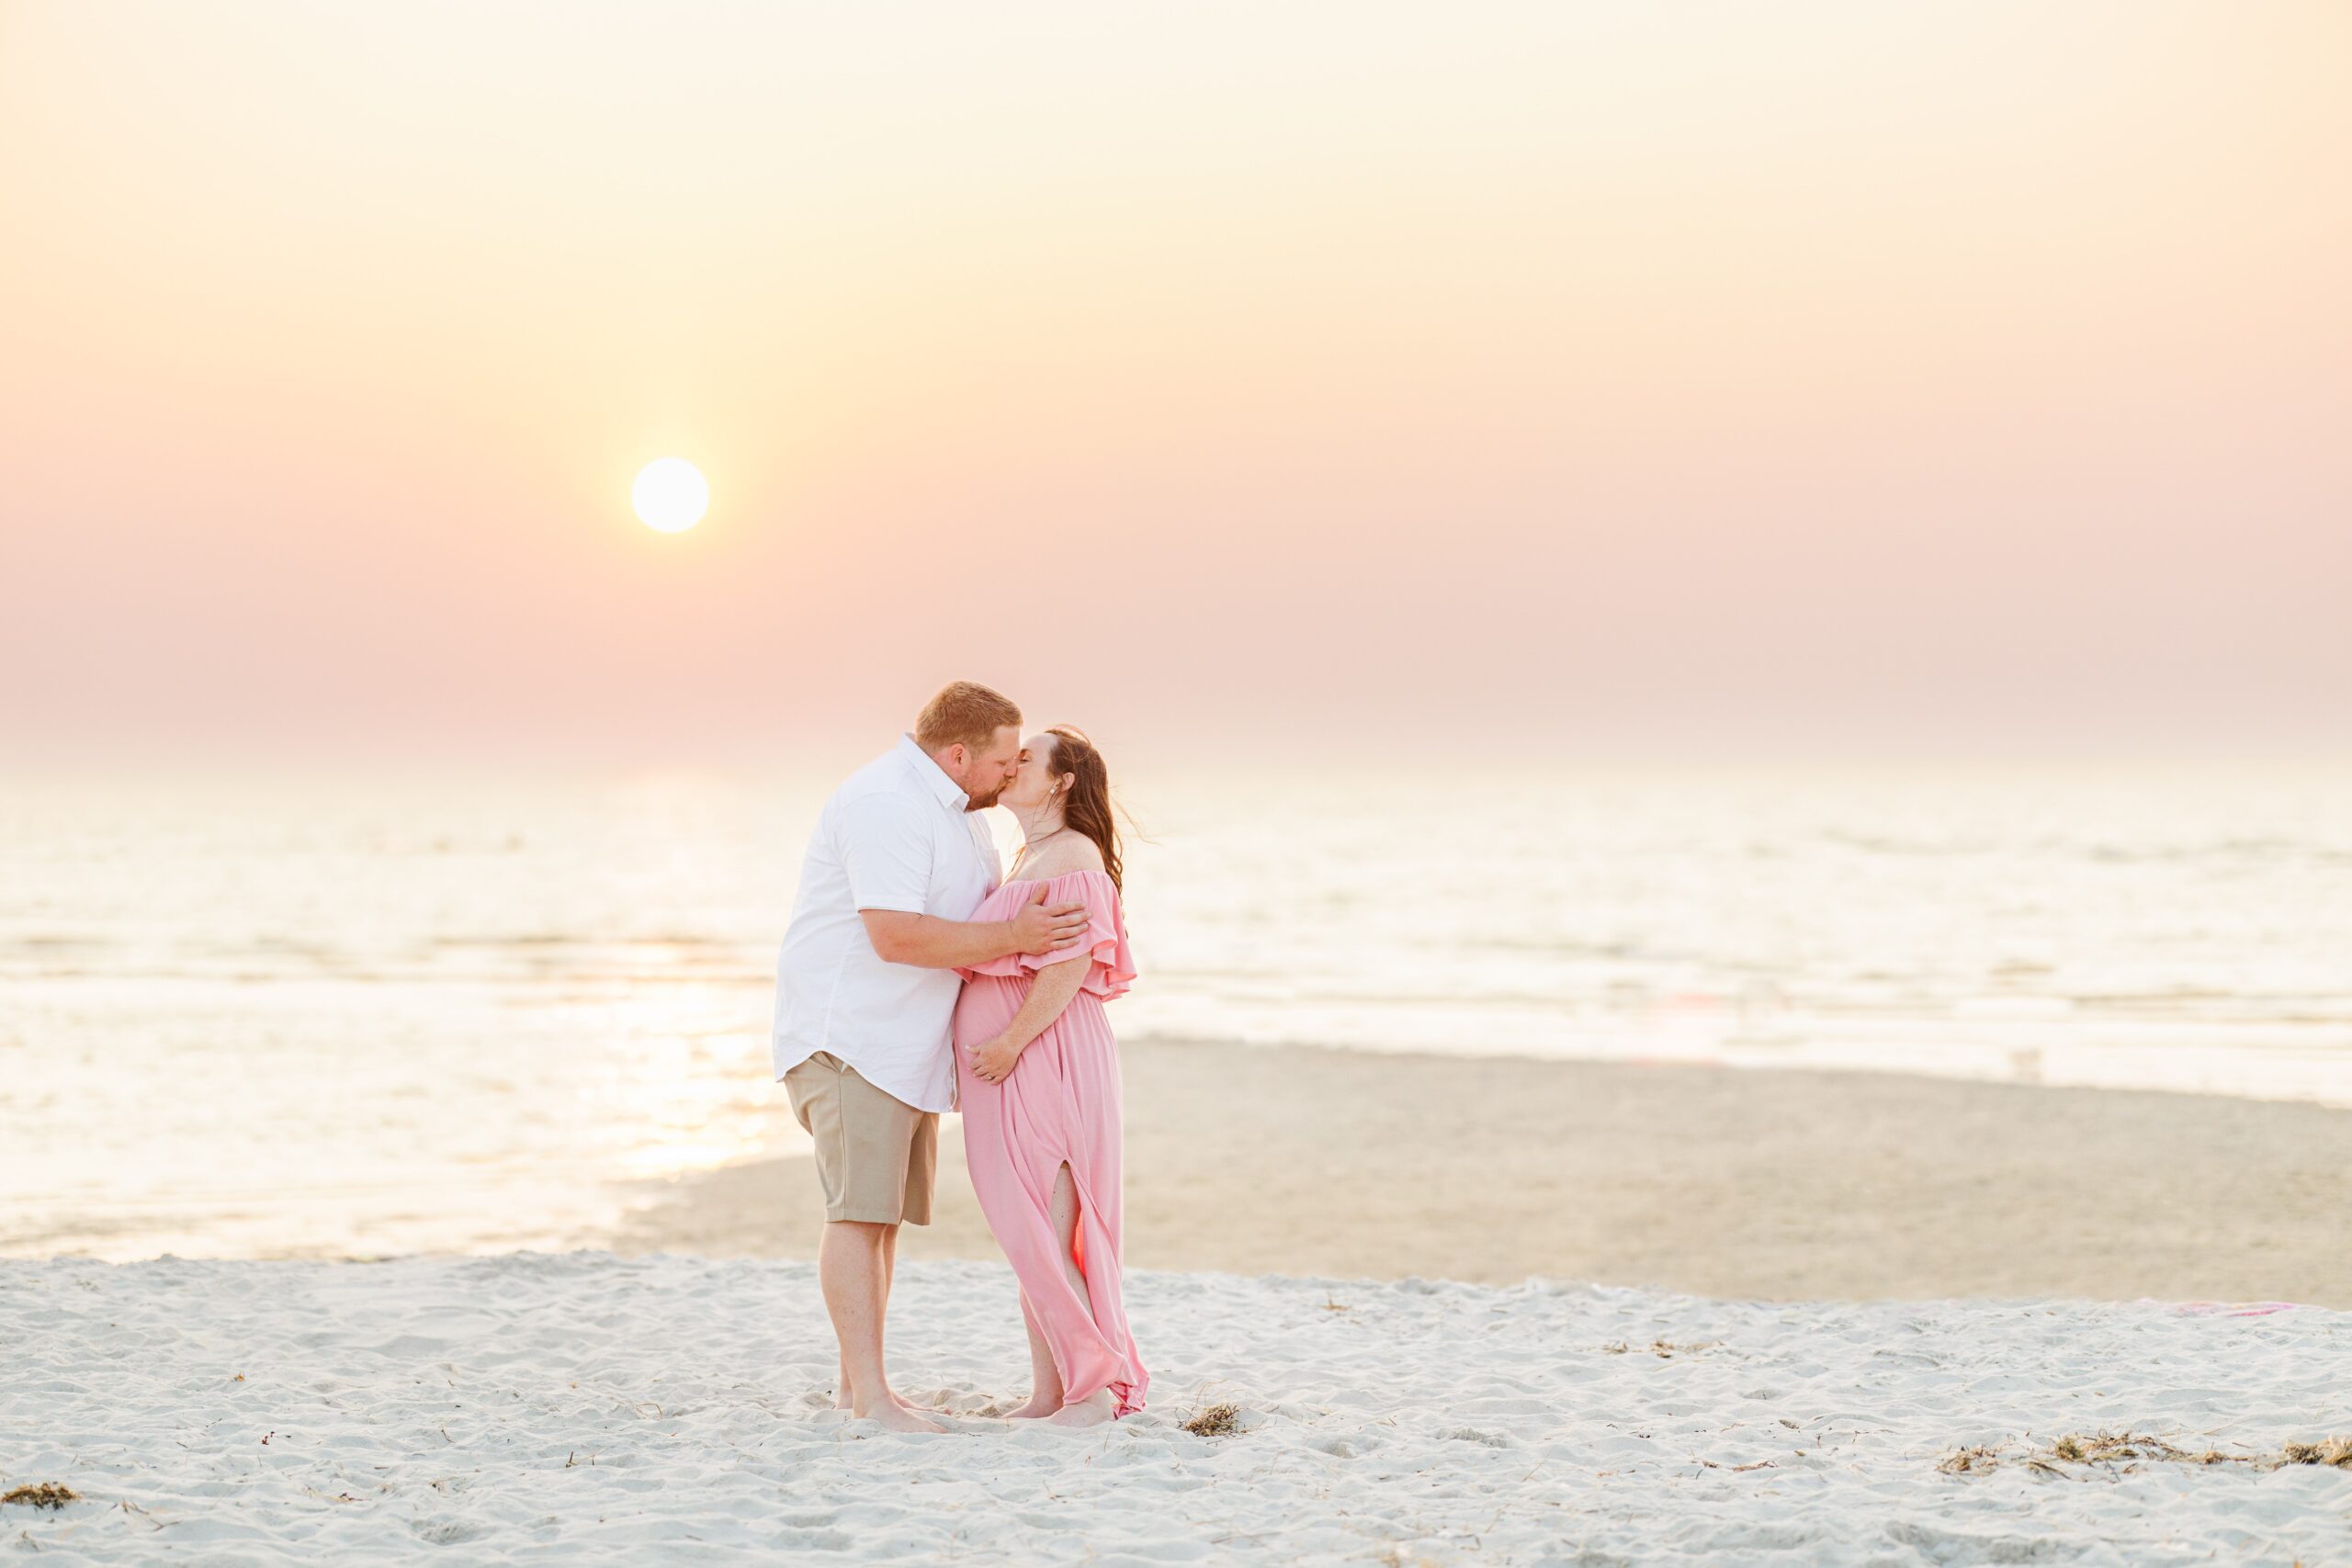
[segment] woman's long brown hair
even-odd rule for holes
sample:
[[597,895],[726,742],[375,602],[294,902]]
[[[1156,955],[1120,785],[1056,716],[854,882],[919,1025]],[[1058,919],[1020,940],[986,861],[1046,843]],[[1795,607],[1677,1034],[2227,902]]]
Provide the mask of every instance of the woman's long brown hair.
[[1106,872],[1116,887],[1123,889],[1120,840],[1114,818],[1106,765],[1098,749],[1083,732],[1071,726],[1056,725],[1046,731],[1054,740],[1048,769],[1054,775],[1069,774],[1073,778],[1062,806],[1065,826],[1091,839],[1100,850]]

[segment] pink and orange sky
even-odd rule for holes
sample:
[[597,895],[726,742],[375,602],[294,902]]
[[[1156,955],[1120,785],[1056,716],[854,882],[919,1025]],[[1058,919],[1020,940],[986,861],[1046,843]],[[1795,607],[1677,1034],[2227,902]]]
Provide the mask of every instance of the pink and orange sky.
[[[2243,753],[2345,750],[2352,715],[2352,7],[2332,1],[1392,5],[164,5],[0,4],[0,756],[401,754],[678,761],[786,756],[808,733],[895,732],[932,684],[965,673],[1146,749]],[[709,476],[709,517],[673,537],[631,519],[630,476],[672,453]]]

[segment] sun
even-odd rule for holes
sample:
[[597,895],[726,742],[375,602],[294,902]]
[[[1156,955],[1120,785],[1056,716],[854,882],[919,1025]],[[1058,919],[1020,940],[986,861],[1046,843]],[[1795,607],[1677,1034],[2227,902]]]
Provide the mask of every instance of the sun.
[[709,489],[702,473],[691,463],[680,457],[663,457],[650,462],[639,473],[632,487],[631,499],[636,515],[649,526],[665,533],[680,533],[691,528],[704,516],[709,503]]

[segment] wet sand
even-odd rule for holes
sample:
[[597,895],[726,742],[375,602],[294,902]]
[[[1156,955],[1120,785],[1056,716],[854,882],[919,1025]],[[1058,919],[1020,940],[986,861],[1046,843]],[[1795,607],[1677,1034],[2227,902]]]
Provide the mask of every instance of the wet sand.
[[[2293,1302],[2352,1308],[2352,1111],[2215,1097],[1952,1082],[1900,1076],[1364,1054],[1204,1043],[1125,1044],[1128,1264],[1139,1269],[1509,1283],[1539,1277],[1758,1299],[1919,1299],[1967,1295]],[[784,1156],[666,1183],[612,1241],[616,1252],[809,1258],[821,1211],[807,1158]],[[936,1224],[902,1232],[905,1259],[998,1258],[971,1194],[953,1118],[944,1127]]]

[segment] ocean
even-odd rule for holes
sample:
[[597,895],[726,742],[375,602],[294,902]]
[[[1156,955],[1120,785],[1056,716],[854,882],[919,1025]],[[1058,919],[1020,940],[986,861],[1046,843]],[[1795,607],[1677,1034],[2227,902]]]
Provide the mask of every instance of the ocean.
[[[1123,1039],[1224,1039],[1335,1048],[1836,1068],[2352,1102],[2352,765],[1723,768],[1527,767],[1505,773],[1225,772],[1122,782],[1145,836],[1131,844],[1127,912],[1144,976],[1112,1013]],[[556,777],[17,777],[0,784],[0,1256],[339,1257],[590,1246],[679,1174],[804,1145],[767,1064],[773,970],[805,835],[831,780],[781,773]]]

